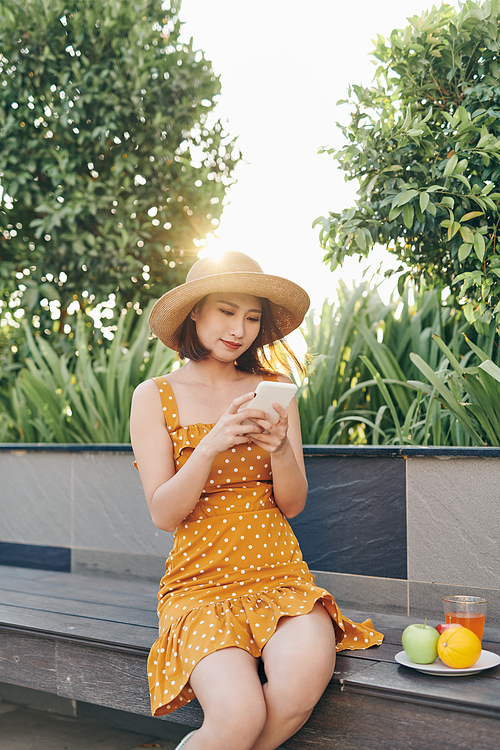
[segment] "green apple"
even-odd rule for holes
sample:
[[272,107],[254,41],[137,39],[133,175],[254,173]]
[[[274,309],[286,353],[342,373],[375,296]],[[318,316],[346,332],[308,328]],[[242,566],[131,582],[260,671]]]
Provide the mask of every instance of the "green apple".
[[433,627],[426,625],[427,619],[423,624],[417,623],[409,625],[404,631],[402,637],[402,642],[403,648],[406,654],[411,661],[418,664],[428,664],[434,662],[437,657],[437,643],[440,637],[438,631]]

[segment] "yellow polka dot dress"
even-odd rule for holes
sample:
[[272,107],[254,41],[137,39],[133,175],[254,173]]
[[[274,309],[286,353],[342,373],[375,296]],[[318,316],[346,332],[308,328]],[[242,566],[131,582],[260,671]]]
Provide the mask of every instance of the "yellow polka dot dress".
[[[166,562],[166,572],[161,581],[158,597],[159,637],[151,648],[148,665],[152,713],[156,716],[166,715],[195,698],[189,683],[190,674],[197,663],[208,654],[227,647],[240,647],[257,658],[283,616],[295,616],[310,612],[317,600],[321,601],[333,619],[337,642],[337,650],[366,648],[382,642],[383,635],[375,631],[370,619],[359,625],[343,617],[332,595],[314,584],[314,578],[303,559],[297,540],[288,522],[274,502],[270,455],[252,443],[237,446],[219,455],[214,462],[204,490],[196,506],[175,531],[173,548]],[[167,427],[173,443],[175,465],[177,469],[184,465],[194,449],[213,425],[199,424],[181,427],[178,420],[176,403],[171,387],[164,378],[154,378],[159,390]]]

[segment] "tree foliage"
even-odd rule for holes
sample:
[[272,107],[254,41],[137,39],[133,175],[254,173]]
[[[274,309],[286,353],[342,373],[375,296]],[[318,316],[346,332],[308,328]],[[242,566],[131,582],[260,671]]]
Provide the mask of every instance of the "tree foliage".
[[339,150],[328,149],[345,173],[345,181],[358,180],[359,190],[355,206],[319,219],[321,241],[327,252],[325,259],[334,270],[347,256],[359,253],[366,256],[376,242],[386,247],[402,261],[399,271],[409,267],[400,279],[401,288],[408,276],[429,286],[451,284],[469,322],[484,331],[491,318],[500,316],[500,250],[499,246],[500,200],[500,22],[498,0],[480,3],[468,0],[457,9],[445,4],[410,19],[407,28],[393,31],[387,40],[379,36],[373,55],[379,63],[372,87],[353,86],[349,88],[350,122],[341,128],[348,143]]
[[182,280],[197,251],[193,241],[202,240],[218,223],[225,191],[239,155],[234,142],[210,113],[221,86],[205,56],[180,39],[179,1],[136,0],[3,0],[0,7],[0,291],[5,309],[30,311],[41,318],[41,329],[50,324],[49,301],[61,306],[61,323],[70,305],[84,309],[107,300],[110,293],[118,297],[117,311],[132,300],[142,306]]

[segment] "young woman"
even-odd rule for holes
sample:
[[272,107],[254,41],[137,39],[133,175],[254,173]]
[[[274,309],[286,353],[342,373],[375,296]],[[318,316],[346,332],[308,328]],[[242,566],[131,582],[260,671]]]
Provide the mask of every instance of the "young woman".
[[[347,648],[365,648],[383,641],[369,620],[360,625],[343,618],[331,594],[315,585],[288,521],[304,509],[307,491],[297,405],[294,399],[287,410],[272,404],[280,419],[273,425],[266,414],[251,407],[255,389],[261,380],[291,381],[272,365],[279,356],[275,343],[301,324],[310,302],[304,290],[284,278],[266,275],[255,261],[240,252],[229,252],[219,262],[206,257],[193,265],[184,284],[165,294],[155,305],[150,316],[151,331],[188,362],[170,374],[142,383],[134,393],[131,417],[131,440],[151,516],[157,528],[176,532],[159,593],[159,638],[151,649],[148,666],[153,715],[164,715],[197,698],[205,713],[202,727],[186,736],[176,750],[274,750],[305,723],[333,674],[336,651]],[[268,681],[262,684],[257,671],[260,658]]]

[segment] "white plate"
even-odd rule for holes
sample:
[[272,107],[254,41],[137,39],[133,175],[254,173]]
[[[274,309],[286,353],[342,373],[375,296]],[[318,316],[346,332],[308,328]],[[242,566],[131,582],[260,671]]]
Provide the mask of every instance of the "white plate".
[[500,656],[492,652],[482,650],[479,659],[475,664],[468,668],[459,669],[448,667],[438,658],[433,662],[429,664],[418,664],[410,661],[405,652],[402,651],[396,654],[395,659],[399,664],[415,669],[426,674],[437,674],[443,676],[458,676],[471,674],[500,665]]

